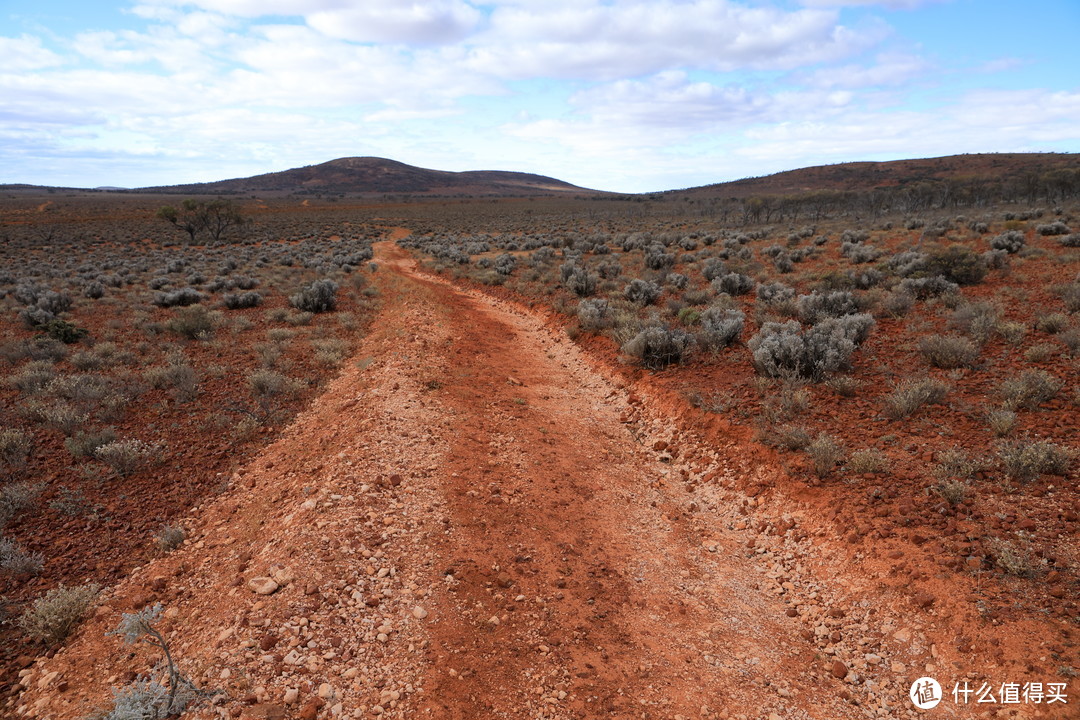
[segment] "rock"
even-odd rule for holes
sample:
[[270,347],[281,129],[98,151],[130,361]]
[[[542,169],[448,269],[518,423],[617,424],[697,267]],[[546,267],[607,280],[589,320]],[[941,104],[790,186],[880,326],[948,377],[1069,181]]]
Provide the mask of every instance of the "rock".
[[304,706],[299,712],[298,717],[302,720],[315,720],[318,714],[319,706],[316,702],[312,701]]
[[272,634],[264,634],[259,641],[259,648],[265,652],[272,649],[278,643],[278,638]]
[[241,716],[243,718],[253,720],[285,720],[286,716],[286,712],[285,708],[279,705],[271,704],[255,704],[243,710]]
[[842,679],[846,677],[848,673],[848,668],[843,662],[837,659],[831,664],[830,671],[833,676],[838,679]]
[[248,588],[253,592],[260,595],[270,595],[277,591],[280,587],[278,583],[273,579],[269,577],[255,577],[248,581]]
[[919,608],[928,608],[936,602],[936,598],[935,596],[925,592],[919,592],[913,597],[913,601]]
[[285,567],[277,567],[272,570],[270,574],[272,579],[280,586],[286,586],[292,582],[295,578],[293,571],[289,568]]
[[283,702],[287,705],[291,705],[297,702],[299,693],[297,688],[288,688],[284,694],[283,698]]
[[425,619],[429,614],[427,610],[421,606],[415,606],[411,612],[414,618],[419,619]]
[[1066,594],[1064,585],[1056,585],[1051,587],[1047,590],[1051,597],[1058,598],[1063,598]]
[[318,694],[319,697],[325,700],[332,698],[335,694],[334,689],[329,683],[323,683],[319,685]]

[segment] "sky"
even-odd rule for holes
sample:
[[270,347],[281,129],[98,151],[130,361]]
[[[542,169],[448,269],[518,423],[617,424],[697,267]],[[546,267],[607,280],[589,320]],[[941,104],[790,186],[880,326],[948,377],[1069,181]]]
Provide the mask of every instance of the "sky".
[[642,193],[714,183],[814,165],[985,152],[1079,152],[1080,129],[1080,0],[503,0],[0,0],[0,182],[81,187],[132,187],[218,180],[283,170],[350,156],[378,156],[439,170],[512,170],[549,175],[588,188]]

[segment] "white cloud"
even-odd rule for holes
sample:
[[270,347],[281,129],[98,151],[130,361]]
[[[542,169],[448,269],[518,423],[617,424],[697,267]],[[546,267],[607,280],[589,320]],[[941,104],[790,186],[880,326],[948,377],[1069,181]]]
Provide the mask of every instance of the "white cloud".
[[953,0],[800,0],[803,5],[810,7],[846,7],[881,6],[892,9],[914,10],[926,5],[944,3]]
[[305,16],[310,26],[330,37],[359,42],[378,42],[420,44],[435,44],[452,42],[465,38],[480,22],[482,15],[476,8],[456,0],[443,0],[424,2],[397,0],[391,3],[383,2],[351,3],[348,7],[317,11]]
[[689,68],[722,71],[742,69],[791,69],[807,63],[837,60],[880,42],[885,30],[880,25],[871,25],[857,30],[838,24],[834,11],[811,10],[785,11],[776,8],[744,6],[723,0],[700,0],[651,2],[629,0],[615,4],[583,3],[538,8],[526,4],[495,8],[488,29],[471,39],[471,68],[504,77],[549,77],[606,80],[643,75],[668,69]]
[[849,64],[819,69],[807,74],[800,74],[795,77],[801,84],[823,88],[856,88],[885,87],[905,85],[930,76],[933,66],[921,57],[905,54],[880,54],[872,65]]
[[62,62],[61,57],[42,46],[40,38],[24,35],[20,37],[0,37],[0,67],[5,71],[28,71],[51,67],[58,65]]

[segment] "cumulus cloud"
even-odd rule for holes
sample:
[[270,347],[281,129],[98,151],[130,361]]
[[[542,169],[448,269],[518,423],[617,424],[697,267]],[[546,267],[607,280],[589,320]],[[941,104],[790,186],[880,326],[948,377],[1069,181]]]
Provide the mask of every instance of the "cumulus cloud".
[[775,8],[740,5],[722,0],[702,0],[650,2],[631,0],[610,5],[593,2],[542,8],[527,3],[496,7],[491,15],[489,29],[470,40],[470,66],[503,77],[566,77],[602,80],[641,75],[674,68],[694,68],[718,71],[742,69],[791,69],[803,64],[835,60],[870,47],[882,38],[885,30],[877,24],[855,29],[838,24],[836,12],[824,10],[799,10],[790,12]]
[[61,58],[57,55],[43,46],[40,38],[23,35],[19,37],[0,37],[0,67],[7,71],[29,71],[56,66],[61,63]]
[[352,3],[347,7],[324,10],[308,14],[306,18],[309,25],[327,36],[359,42],[379,42],[421,44],[435,44],[452,42],[465,38],[480,22],[482,15],[477,9],[465,3],[454,0],[442,0],[435,2],[404,2],[400,1],[390,3],[382,2]]

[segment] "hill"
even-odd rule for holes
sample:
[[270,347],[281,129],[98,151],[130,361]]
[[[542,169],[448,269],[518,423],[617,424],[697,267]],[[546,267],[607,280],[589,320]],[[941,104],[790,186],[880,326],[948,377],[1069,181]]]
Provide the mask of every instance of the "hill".
[[196,194],[208,194],[317,192],[322,193],[397,193],[441,195],[456,194],[503,196],[579,193],[592,191],[546,176],[511,171],[477,171],[455,172],[426,169],[387,159],[372,157],[350,157],[333,160],[325,163],[250,177],[203,183],[145,188],[141,191]]
[[1056,170],[1080,171],[1080,154],[1038,153],[1004,153],[1000,154],[968,154],[922,159],[913,159],[879,162],[854,162],[805,168],[734,181],[669,191],[663,194],[694,197],[743,198],[754,196],[781,196],[820,191],[850,191],[909,186],[924,182],[958,180],[1002,181],[1019,179],[1026,175],[1038,176]]

